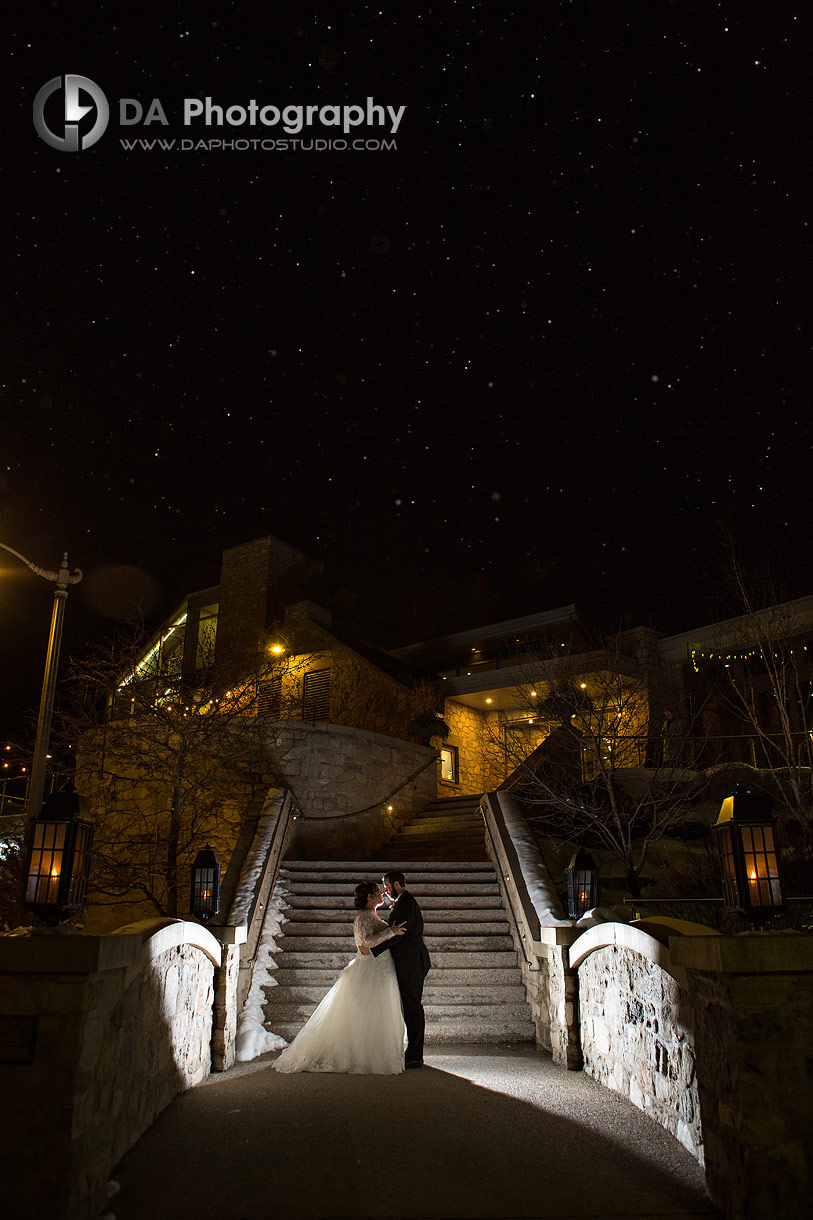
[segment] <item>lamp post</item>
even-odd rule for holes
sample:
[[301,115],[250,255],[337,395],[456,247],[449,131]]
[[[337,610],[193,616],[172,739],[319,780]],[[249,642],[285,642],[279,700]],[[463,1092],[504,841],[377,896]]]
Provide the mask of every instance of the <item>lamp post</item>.
[[0,543],[0,547],[15,556],[39,576],[56,583],[52,616],[37,726],[37,732],[26,806],[26,820],[28,824],[40,811],[43,798],[46,768],[46,761],[50,740],[50,735],[65,603],[70,585],[78,583],[83,578],[81,569],[70,572],[68,565],[67,551],[63,556],[59,570],[55,572],[42,569],[15,550],[5,544]]

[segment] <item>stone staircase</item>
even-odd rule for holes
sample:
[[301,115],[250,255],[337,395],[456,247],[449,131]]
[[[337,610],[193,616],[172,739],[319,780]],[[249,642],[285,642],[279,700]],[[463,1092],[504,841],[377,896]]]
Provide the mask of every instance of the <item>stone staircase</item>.
[[[414,841],[422,843],[425,854],[393,854],[408,836],[404,827],[376,862],[286,861],[280,871],[290,905],[277,942],[275,985],[266,988],[265,1026],[290,1042],[356,952],[352,932],[354,886],[361,880],[377,880],[386,867],[398,867],[406,874],[407,886],[421,904],[425,922],[424,937],[433,963],[424,988],[427,1047],[444,1042],[499,1044],[535,1041],[535,1030],[494,868],[485,853],[482,819],[477,815],[479,838],[470,832],[475,828],[463,799],[476,810],[479,798],[463,798],[454,801],[455,814],[447,813],[451,802],[433,802],[412,825],[420,827]],[[469,844],[469,859],[458,857],[461,841]]]
[[489,858],[485,848],[484,825],[479,809],[480,794],[449,798],[439,798],[429,803],[417,817],[400,829],[373,858],[385,862],[429,861],[439,859],[446,860],[486,862]]

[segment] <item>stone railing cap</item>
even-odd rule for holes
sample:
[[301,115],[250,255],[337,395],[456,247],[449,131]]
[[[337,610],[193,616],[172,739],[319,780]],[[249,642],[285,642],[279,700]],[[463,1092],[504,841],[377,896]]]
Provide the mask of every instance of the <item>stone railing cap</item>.
[[685,968],[738,974],[761,973],[805,973],[813,971],[813,937],[794,932],[776,933],[761,932],[730,936],[717,936],[669,937],[671,959]]
[[111,936],[133,938],[150,960],[173,948],[188,944],[198,948],[208,956],[218,968],[221,964],[222,954],[220,942],[202,925],[196,922],[180,919],[156,918],[130,924],[116,930]]
[[540,928],[540,941],[535,941],[532,946],[535,953],[545,948],[556,946],[569,946],[581,935],[584,929],[574,926],[558,926]]
[[62,936],[57,932],[53,935],[9,937],[0,936],[0,973],[84,974],[130,966],[138,960],[141,950],[141,942],[113,936]]
[[241,945],[247,942],[248,929],[246,924],[240,924],[238,925],[226,925],[210,926],[208,929],[212,934],[221,944],[228,945]]

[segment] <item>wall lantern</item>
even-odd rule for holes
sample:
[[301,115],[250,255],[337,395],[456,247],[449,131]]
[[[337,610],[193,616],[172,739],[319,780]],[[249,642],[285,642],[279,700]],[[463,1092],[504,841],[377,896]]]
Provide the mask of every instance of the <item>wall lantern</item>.
[[190,911],[205,924],[210,918],[219,913],[221,872],[220,864],[214,851],[208,842],[204,849],[198,852],[191,870],[191,882]]
[[94,827],[88,819],[88,803],[86,798],[73,792],[57,792],[46,798],[38,815],[32,822],[29,834],[24,879],[24,906],[49,924],[58,926],[68,914],[83,910],[86,905]]
[[718,819],[714,827],[721,859],[724,901],[727,911],[743,913],[753,923],[781,909],[783,904],[779,872],[779,850],[776,832],[776,819],[772,814],[770,797],[754,793],[738,782],[733,793],[723,801]]
[[593,856],[580,848],[573,856],[566,870],[568,914],[570,918],[577,919],[598,905],[598,871]]

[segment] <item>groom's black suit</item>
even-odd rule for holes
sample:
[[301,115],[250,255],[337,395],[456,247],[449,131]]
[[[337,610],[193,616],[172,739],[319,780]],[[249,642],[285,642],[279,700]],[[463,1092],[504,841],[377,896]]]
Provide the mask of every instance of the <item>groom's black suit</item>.
[[406,927],[403,935],[386,940],[372,949],[371,953],[376,956],[385,951],[391,951],[402,1001],[408,1041],[405,1056],[406,1064],[423,1063],[425,1019],[422,1001],[424,980],[431,966],[429,955],[423,940],[423,920],[420,908],[415,898],[407,890],[402,890],[391,910],[387,921],[390,926],[405,923]]

